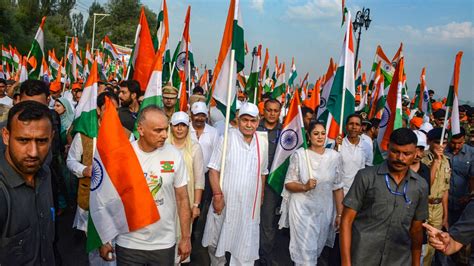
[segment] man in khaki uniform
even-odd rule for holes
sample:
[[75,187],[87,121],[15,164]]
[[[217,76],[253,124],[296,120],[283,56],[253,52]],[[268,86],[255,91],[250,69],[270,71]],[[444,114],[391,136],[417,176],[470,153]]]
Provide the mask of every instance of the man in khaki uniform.
[[170,120],[173,114],[174,113],[178,95],[178,89],[174,87],[171,83],[167,83],[163,88],[162,93],[164,110],[169,120]]
[[[428,202],[429,217],[428,218],[427,223],[436,228],[439,229],[448,227],[448,195],[451,172],[450,164],[448,158],[444,155],[444,151],[447,141],[447,135],[445,134],[442,146],[440,143],[442,131],[442,128],[435,128],[428,132],[427,136],[429,148],[422,159],[423,163],[430,167],[430,192]],[[423,265],[427,266],[431,264],[435,250],[431,245],[427,245],[426,251],[424,249]]]

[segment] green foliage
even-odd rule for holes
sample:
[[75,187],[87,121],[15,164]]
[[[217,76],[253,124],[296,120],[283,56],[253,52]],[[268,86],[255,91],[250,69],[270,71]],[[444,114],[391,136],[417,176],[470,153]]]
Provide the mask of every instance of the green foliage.
[[[26,55],[31,47],[32,42],[43,16],[47,16],[44,29],[45,43],[45,51],[54,48],[58,57],[64,55],[65,36],[79,36],[79,44],[81,49],[85,48],[86,43],[91,43],[92,35],[93,13],[111,14],[99,22],[102,17],[96,16],[95,46],[97,47],[104,36],[108,35],[113,42],[122,45],[133,45],[142,3],[138,0],[109,0],[108,4],[102,5],[95,1],[91,4],[86,22],[83,14],[72,10],[76,4],[76,0],[0,0],[0,44],[15,46],[21,54]],[[157,15],[145,7],[146,16],[152,33],[156,31]]]

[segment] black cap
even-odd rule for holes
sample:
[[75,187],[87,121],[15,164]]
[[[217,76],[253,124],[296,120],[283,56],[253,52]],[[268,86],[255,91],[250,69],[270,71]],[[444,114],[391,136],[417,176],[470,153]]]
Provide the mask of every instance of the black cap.
[[446,113],[446,111],[442,109],[440,109],[433,113],[434,118],[438,119],[440,118],[444,118]]
[[[431,130],[427,133],[427,138],[429,141],[436,140],[440,140],[442,135],[442,128],[435,128]],[[447,139],[448,135],[446,130],[445,133],[444,139]]]

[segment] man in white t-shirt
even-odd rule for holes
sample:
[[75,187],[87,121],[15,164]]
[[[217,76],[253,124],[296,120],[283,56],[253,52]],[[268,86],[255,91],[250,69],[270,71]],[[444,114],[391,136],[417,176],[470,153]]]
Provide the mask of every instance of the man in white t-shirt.
[[12,107],[13,105],[13,100],[9,97],[6,94],[7,83],[5,79],[0,78],[0,104],[3,104],[9,107]]
[[[175,260],[176,230],[176,219],[179,218],[181,229],[181,239],[178,245],[178,253],[182,261],[188,257],[191,251],[190,230],[191,211],[187,191],[187,173],[183,159],[179,151],[169,143],[165,143],[169,126],[166,114],[156,106],[149,106],[142,110],[138,119],[138,131],[140,135],[139,139],[132,144],[146,178],[147,182],[160,214],[160,221],[139,230],[119,235],[116,239],[116,256],[118,265],[174,265]],[[110,251],[111,247],[106,248],[102,247],[101,255],[106,255]]]

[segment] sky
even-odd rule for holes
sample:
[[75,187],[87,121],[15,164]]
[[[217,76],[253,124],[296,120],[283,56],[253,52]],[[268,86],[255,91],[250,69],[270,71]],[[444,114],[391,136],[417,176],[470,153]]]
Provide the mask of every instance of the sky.
[[[369,8],[372,22],[368,30],[362,29],[359,52],[359,57],[362,61],[362,70],[369,76],[377,45],[381,45],[388,58],[392,59],[402,41],[404,46],[405,68],[410,95],[413,95],[420,78],[421,69],[426,66],[426,76],[427,86],[436,92],[435,98],[441,98],[446,96],[452,76],[455,56],[458,51],[463,51],[459,89],[459,96],[462,101],[470,101],[472,106],[474,102],[474,24],[474,1],[470,0],[365,0],[345,0],[346,6],[353,16],[364,7]],[[244,37],[250,49],[259,44],[269,49],[270,58],[269,62],[271,73],[274,68],[274,55],[278,56],[279,62],[286,62],[288,75],[292,57],[294,57],[298,75],[297,81],[309,71],[309,79],[312,84],[325,73],[331,56],[338,63],[346,27],[341,27],[341,0],[240,0],[244,31]],[[191,15],[190,32],[195,64],[202,69],[206,64],[208,68],[214,68],[220,46],[229,4],[229,0],[167,0],[170,26],[170,49],[174,49],[182,34],[186,6],[191,5]],[[161,6],[161,0],[140,0],[157,14]],[[84,7],[88,7],[93,0],[77,0],[80,6],[77,10],[84,12]],[[245,57],[246,63],[245,73],[249,74],[251,58],[250,54]],[[107,0],[99,0],[100,4]]]

